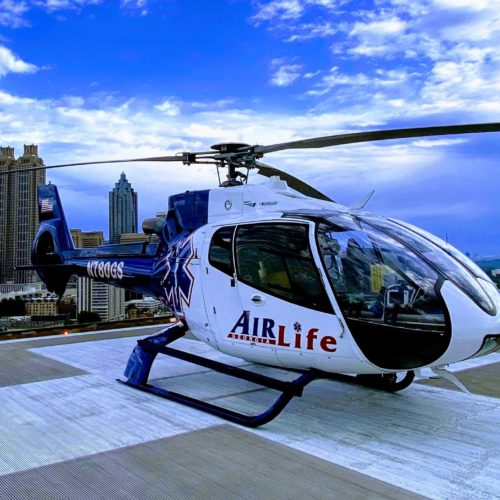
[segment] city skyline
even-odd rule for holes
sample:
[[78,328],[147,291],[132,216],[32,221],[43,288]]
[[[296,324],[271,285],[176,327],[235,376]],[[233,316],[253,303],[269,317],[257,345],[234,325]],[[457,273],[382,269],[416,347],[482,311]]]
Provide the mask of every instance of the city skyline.
[[[221,0],[216,9],[206,0],[201,0],[194,9],[184,2],[72,0],[65,2],[27,2],[15,10],[12,2],[0,2],[0,113],[5,118],[0,124],[2,143],[18,148],[31,140],[41,146],[47,164],[175,154],[180,151],[199,151],[224,141],[266,144],[338,133],[404,127],[500,121],[500,60],[497,49],[500,39],[497,1],[468,2],[444,0],[425,0],[417,5],[394,0],[353,2],[328,0]],[[408,221],[448,240],[464,253],[500,254],[500,207],[497,202],[499,141],[495,133],[345,146],[321,150],[289,151],[266,156],[265,162],[302,179],[349,207],[372,190],[376,190],[366,209]],[[48,178],[58,186],[70,225],[84,230],[105,229],[108,187],[120,175],[120,167],[108,165],[50,171]],[[140,220],[167,208],[167,196],[187,190],[217,187],[217,172],[208,166],[159,165],[154,163],[127,166],[128,175],[141,197]],[[259,176],[250,174],[250,182],[260,181]]]

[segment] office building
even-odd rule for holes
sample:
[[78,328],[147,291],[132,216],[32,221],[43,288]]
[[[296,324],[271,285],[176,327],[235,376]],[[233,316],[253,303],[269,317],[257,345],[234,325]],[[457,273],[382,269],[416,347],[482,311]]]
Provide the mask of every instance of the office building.
[[120,240],[119,238],[120,243],[139,243],[149,241],[149,236],[144,233],[124,233],[120,235]]
[[70,229],[73,240],[75,248],[90,248],[98,246],[103,244],[104,240],[104,235],[102,231],[93,231],[83,232],[79,229]]
[[[125,291],[108,284],[96,281],[86,277],[78,277],[76,282],[77,296],[77,313],[84,311],[90,311],[98,313],[102,321],[118,319],[124,316],[125,312]],[[71,229],[71,233],[76,248],[92,248],[103,244],[104,240],[104,236],[102,231],[83,232],[79,229]]]
[[25,301],[25,305],[26,315],[31,316],[54,316],[58,314],[58,306],[56,297],[51,297],[47,296],[45,297],[36,298]]
[[[98,246],[103,244],[104,240],[104,235],[102,231],[95,231],[83,232],[79,229],[72,229],[70,230],[75,248],[90,248]],[[77,278],[74,274],[70,279],[68,283],[68,288],[77,289]]]
[[95,281],[89,278],[79,277],[77,283],[77,313],[84,311],[91,311],[99,314],[102,321],[111,321],[117,319],[122,319],[125,315],[125,290],[102,282]]
[[127,233],[136,233],[138,229],[138,214],[137,195],[128,181],[123,171],[119,180],[113,189],[109,194],[109,239],[111,243],[120,243],[120,234]]
[[37,281],[36,272],[31,270],[15,271],[17,267],[31,264],[31,246],[39,225],[38,215],[37,186],[45,183],[45,170],[31,171],[18,171],[26,168],[43,166],[43,161],[38,155],[38,145],[24,145],[24,154],[16,160],[13,147],[0,147],[0,172],[10,171],[15,173],[0,176],[0,283],[12,282],[17,283],[28,283]]

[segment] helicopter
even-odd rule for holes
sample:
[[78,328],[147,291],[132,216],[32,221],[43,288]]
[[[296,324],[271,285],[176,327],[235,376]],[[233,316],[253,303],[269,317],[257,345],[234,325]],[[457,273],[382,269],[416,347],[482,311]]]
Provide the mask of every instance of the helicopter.
[[[217,167],[220,187],[169,196],[167,216],[144,220],[143,232],[156,237],[156,242],[102,245],[91,249],[74,248],[57,187],[50,183],[37,188],[40,226],[32,247],[32,266],[50,291],[62,296],[71,275],[75,274],[155,297],[171,308],[177,321],[137,343],[124,371],[127,385],[254,428],[275,418],[294,397],[301,396],[306,385],[318,378],[349,377],[371,387],[393,392],[409,387],[419,369],[427,368],[462,385],[446,368],[449,364],[500,350],[500,292],[486,274],[464,254],[428,232],[404,222],[363,211],[368,197],[354,207],[345,207],[299,179],[259,161],[265,154],[292,149],[321,148],[354,143],[440,135],[499,132],[500,122],[356,132],[262,146],[239,143],[216,144],[210,151],[186,152],[171,156],[87,162],[25,168],[31,170],[95,164],[145,161],[211,165]],[[256,415],[248,415],[148,383],[151,367],[158,354],[170,356],[275,390],[280,393],[273,405]],[[290,382],[172,348],[169,344],[189,333],[222,353],[256,363],[290,370],[298,376]],[[247,183],[251,169],[268,178],[264,184]],[[220,181],[220,169],[227,169],[226,180]]]

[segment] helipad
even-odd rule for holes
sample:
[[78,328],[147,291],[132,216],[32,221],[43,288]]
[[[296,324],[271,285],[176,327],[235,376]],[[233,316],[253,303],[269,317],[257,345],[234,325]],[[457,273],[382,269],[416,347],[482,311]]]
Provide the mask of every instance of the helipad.
[[[314,381],[277,419],[259,429],[249,430],[189,408],[132,389],[116,382],[138,337],[158,331],[159,327],[0,343],[0,499],[135,498],[371,498],[491,498],[500,496],[500,355],[492,355],[458,366],[460,379],[476,394],[472,397],[441,384],[417,383],[399,394],[389,394],[346,383],[327,380]],[[155,363],[151,377],[157,383],[240,410],[264,405],[270,394],[248,383],[232,381],[176,360],[162,357]],[[249,364],[223,355],[194,340],[180,339],[174,346],[238,365]]]

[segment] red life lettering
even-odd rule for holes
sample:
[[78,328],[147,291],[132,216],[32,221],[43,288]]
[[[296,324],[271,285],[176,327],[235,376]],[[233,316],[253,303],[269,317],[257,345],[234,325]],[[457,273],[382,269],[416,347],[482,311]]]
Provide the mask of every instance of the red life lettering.
[[337,348],[332,346],[336,346],[337,342],[335,338],[331,336],[326,336],[321,339],[320,344],[321,349],[327,352],[334,352],[338,349]]

